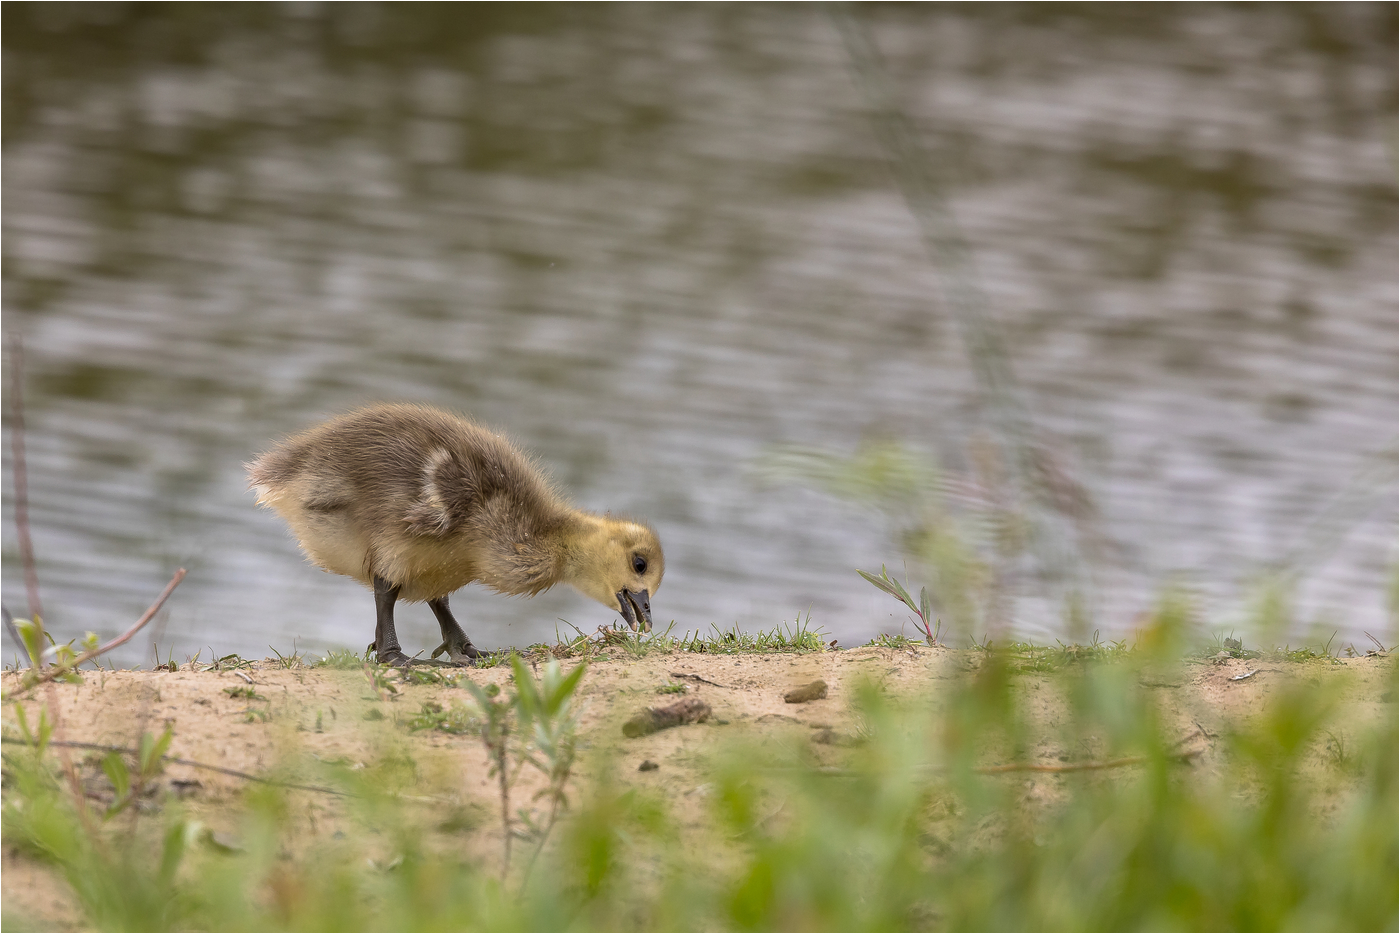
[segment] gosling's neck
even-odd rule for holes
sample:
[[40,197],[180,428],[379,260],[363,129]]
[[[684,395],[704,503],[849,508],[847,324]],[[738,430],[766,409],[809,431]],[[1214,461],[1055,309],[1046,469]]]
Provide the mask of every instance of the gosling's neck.
[[628,523],[606,517],[578,511],[573,513],[564,528],[562,537],[563,549],[561,565],[561,580],[604,606],[618,609],[617,592],[617,569],[627,566],[622,539]]
[[602,557],[606,551],[611,537],[610,522],[603,517],[580,510],[573,510],[562,525],[560,532],[561,558],[560,581],[581,588],[580,582],[597,577]]

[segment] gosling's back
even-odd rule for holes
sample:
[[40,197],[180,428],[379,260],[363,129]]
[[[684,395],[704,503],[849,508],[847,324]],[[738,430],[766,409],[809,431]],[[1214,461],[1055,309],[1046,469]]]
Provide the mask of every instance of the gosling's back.
[[556,582],[559,534],[571,512],[530,458],[502,437],[448,412],[417,405],[380,405],[362,409],[293,436],[249,465],[249,478],[260,503],[275,509],[292,529],[308,556],[323,568],[370,583],[376,575],[401,586],[403,599],[429,601],[477,580],[506,593],[534,593]]

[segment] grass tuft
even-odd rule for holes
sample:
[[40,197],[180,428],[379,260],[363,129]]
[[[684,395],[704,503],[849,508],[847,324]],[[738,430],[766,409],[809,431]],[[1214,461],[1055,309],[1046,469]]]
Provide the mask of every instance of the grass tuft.
[[357,653],[348,649],[332,649],[314,662],[312,667],[339,670],[358,670],[362,668],[365,660]]
[[740,630],[737,624],[724,631],[712,625],[712,635],[688,632],[674,644],[677,649],[685,652],[728,655],[746,653],[805,652],[822,652],[828,648],[824,630],[811,628],[811,618],[809,613],[805,618],[799,615],[791,624],[783,622],[769,630],[761,630],[751,633]]
[[1023,642],[1010,643],[1004,650],[1010,661],[1011,670],[1018,672],[1049,672],[1088,662],[1111,662],[1122,661],[1134,653],[1124,641],[1101,643],[1096,632],[1089,645],[1058,643],[1054,646],[1038,646]]
[[405,722],[410,731],[432,730],[454,735],[479,735],[481,728],[481,720],[475,713],[463,704],[455,702],[448,706],[435,701],[422,703],[420,712]]

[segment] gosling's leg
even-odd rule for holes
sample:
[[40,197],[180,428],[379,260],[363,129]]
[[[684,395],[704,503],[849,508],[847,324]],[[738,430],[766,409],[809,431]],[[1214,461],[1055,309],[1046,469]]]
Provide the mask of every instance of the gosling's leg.
[[393,608],[401,588],[377,576],[373,580],[376,609],[376,634],[375,641],[370,647],[376,652],[379,663],[395,666],[408,666],[413,662],[403,654],[396,632],[393,617]]
[[461,665],[468,665],[485,654],[476,649],[449,609],[448,598],[444,596],[427,602],[439,622],[443,643],[430,656],[435,659],[445,651],[454,663]]

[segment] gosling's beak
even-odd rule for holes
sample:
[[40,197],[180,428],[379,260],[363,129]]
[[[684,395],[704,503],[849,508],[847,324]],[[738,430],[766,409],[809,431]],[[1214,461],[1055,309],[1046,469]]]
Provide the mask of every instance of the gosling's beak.
[[648,590],[632,591],[624,589],[616,594],[621,614],[632,630],[650,631],[652,627],[652,618],[649,601],[649,594]]

